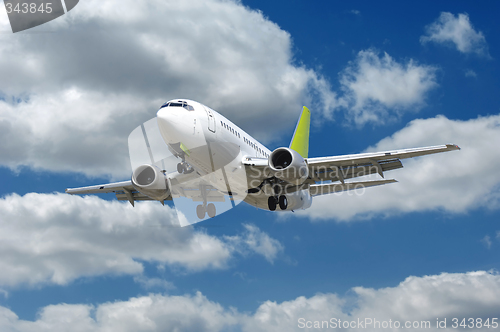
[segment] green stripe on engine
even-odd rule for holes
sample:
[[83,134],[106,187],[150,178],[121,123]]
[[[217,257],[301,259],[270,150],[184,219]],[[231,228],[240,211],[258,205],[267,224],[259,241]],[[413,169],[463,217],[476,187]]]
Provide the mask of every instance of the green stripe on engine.
[[299,119],[293,136],[290,144],[290,148],[297,152],[304,158],[308,157],[309,142],[310,120],[310,110],[304,106],[301,115]]

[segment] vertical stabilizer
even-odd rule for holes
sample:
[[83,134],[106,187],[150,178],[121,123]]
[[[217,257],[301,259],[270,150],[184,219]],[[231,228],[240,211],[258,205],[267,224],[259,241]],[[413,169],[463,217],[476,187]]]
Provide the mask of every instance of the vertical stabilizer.
[[300,117],[297,123],[294,134],[291,141],[290,146],[291,149],[297,152],[304,158],[308,157],[309,142],[310,120],[310,110],[304,106]]

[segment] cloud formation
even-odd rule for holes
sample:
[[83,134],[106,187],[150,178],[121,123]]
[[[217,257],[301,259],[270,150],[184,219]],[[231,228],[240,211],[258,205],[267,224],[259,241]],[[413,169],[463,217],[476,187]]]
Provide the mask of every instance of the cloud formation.
[[488,48],[485,37],[481,31],[476,31],[471,23],[467,13],[459,14],[456,16],[448,12],[442,12],[439,18],[434,22],[426,27],[426,35],[420,36],[420,42],[423,44],[430,42],[452,46],[456,47],[459,52],[466,53],[476,53],[477,55],[489,57]]
[[228,243],[233,243],[235,249],[243,254],[250,252],[256,253],[261,255],[272,264],[278,255],[283,253],[284,249],[283,245],[277,240],[272,238],[266,233],[261,231],[256,225],[244,224],[245,231],[243,234],[234,236],[224,236]]
[[[430,331],[437,331],[435,318],[446,319],[449,328],[453,317],[475,317],[484,319],[496,317],[500,309],[500,275],[479,270],[478,272],[444,274],[420,277],[409,277],[397,286],[378,289],[359,287],[352,288],[353,298],[342,297],[336,294],[318,294],[309,298],[301,297],[280,303],[267,301],[260,305],[254,314],[240,313],[236,308],[225,308],[219,304],[210,300],[199,292],[193,295],[176,296],[153,294],[122,301],[104,303],[96,306],[73,304],[50,305],[41,309],[36,321],[32,322],[19,319],[14,312],[4,307],[0,307],[0,329],[7,331],[74,331],[75,327],[80,331],[230,331],[303,331],[305,326],[301,326],[300,322],[323,322],[334,318],[342,322],[363,321],[367,318],[375,319],[381,322],[397,321],[401,324],[426,321],[430,322]],[[360,331],[371,330],[370,326],[364,325],[360,328],[356,324],[354,328],[341,328],[347,331]]]
[[481,239],[481,242],[489,249],[491,248],[492,244],[491,237],[488,235],[485,236],[485,237]]
[[381,151],[451,143],[459,145],[463,150],[403,160],[404,168],[386,173],[384,177],[397,179],[399,183],[369,188],[357,195],[353,192],[321,196],[314,199],[312,208],[299,213],[314,219],[331,219],[339,221],[349,221],[372,217],[376,215],[387,215],[417,211],[442,210],[454,213],[461,213],[477,208],[500,209],[500,175],[496,167],[500,162],[500,156],[497,152],[496,142],[500,141],[500,114],[463,121],[449,119],[443,116],[438,116],[434,118],[413,120],[404,128],[367,149],[367,152]]
[[[149,202],[137,203],[133,209],[129,204],[103,200],[95,196],[80,197],[63,194],[39,194],[32,193],[22,196],[13,194],[0,199],[0,270],[4,271],[0,276],[0,286],[36,285],[45,283],[64,285],[80,277],[104,275],[135,275],[137,282],[147,288],[156,287],[170,288],[169,283],[149,279],[142,275],[143,269],[142,261],[152,262],[189,272],[194,272],[209,269],[220,269],[227,268],[234,257],[242,252],[261,255],[271,262],[276,258],[276,253],[283,248],[281,244],[255,226],[246,226],[244,232],[229,240],[218,238],[190,228],[180,228],[172,226],[176,217],[174,209],[157,203]],[[260,239],[257,244],[251,240]]]
[[369,123],[383,124],[398,119],[399,115],[404,112],[417,110],[425,104],[425,99],[428,92],[437,86],[435,73],[437,68],[432,66],[422,65],[411,59],[404,63],[398,62],[385,52],[381,57],[375,50],[365,50],[359,52],[355,60],[349,63],[340,76],[341,88],[344,94],[339,99],[339,107],[346,108],[346,118],[359,126]]
[[[327,82],[318,72],[294,63],[290,35],[257,11],[251,10],[237,1],[202,0],[178,1],[150,1],[147,6],[133,0],[109,1],[88,0],[79,4],[77,10],[31,31],[49,30],[54,33],[0,34],[0,76],[7,78],[0,82],[0,138],[7,143],[0,146],[1,165],[13,168],[26,165],[36,169],[59,171],[76,171],[91,176],[111,175],[117,178],[129,177],[131,172],[127,157],[127,136],[137,126],[155,116],[159,105],[166,100],[174,98],[191,98],[214,108],[235,122],[245,124],[245,128],[261,139],[270,139],[285,128],[292,127],[303,103],[322,110],[334,107],[336,99]],[[5,27],[7,18],[1,15]],[[261,120],[268,117],[265,126]]]
[[465,71],[465,77],[470,77],[477,78],[477,73],[474,71],[470,69],[469,69]]
[[[414,59],[399,63],[385,52],[382,56],[373,50],[362,50],[340,75],[341,92],[333,92],[328,81],[318,72],[297,63],[293,57],[291,35],[257,11],[251,10],[237,1],[207,0],[191,0],[183,2],[153,0],[146,6],[131,0],[105,2],[91,0],[80,3],[78,9],[31,31],[52,31],[53,33],[0,34],[0,76],[9,78],[0,82],[0,139],[6,144],[0,145],[1,165],[15,170],[22,166],[58,172],[78,172],[90,176],[107,176],[119,180],[129,177],[132,171],[128,160],[127,137],[134,128],[153,117],[161,103],[171,98],[191,98],[214,108],[262,140],[275,140],[284,129],[292,128],[302,105],[308,105],[324,118],[332,120],[342,111],[348,121],[360,126],[370,123],[381,124],[396,120],[403,112],[416,111],[424,105],[427,94],[437,86],[434,66],[418,64]],[[0,23],[4,27],[8,27],[6,15]]]

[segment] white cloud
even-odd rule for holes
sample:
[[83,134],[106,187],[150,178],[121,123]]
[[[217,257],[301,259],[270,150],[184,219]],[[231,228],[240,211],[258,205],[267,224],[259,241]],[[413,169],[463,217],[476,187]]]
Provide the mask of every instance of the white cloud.
[[443,44],[454,45],[461,53],[475,53],[484,56],[489,56],[488,51],[488,46],[484,36],[481,31],[476,31],[470,22],[468,14],[459,14],[456,16],[448,12],[442,12],[439,18],[434,22],[426,27],[426,35],[420,37],[421,43],[433,42]]
[[149,278],[145,276],[141,275],[142,276],[138,276],[134,277],[134,282],[135,282],[139,284],[145,289],[158,289],[158,288],[167,290],[171,289],[174,289],[175,287],[172,282],[170,282],[164,279],[158,278]]
[[20,320],[13,312],[6,308],[0,306],[0,330],[5,331],[17,331],[21,332],[36,331],[76,331],[80,332],[119,331],[220,331],[229,328],[237,323],[238,315],[216,303],[210,301],[200,293],[193,295],[177,296],[152,295],[111,303],[105,303],[98,306],[61,304],[44,307],[39,313],[39,318],[33,322]]
[[253,252],[261,255],[272,264],[279,254],[283,253],[284,249],[283,245],[277,240],[272,238],[266,233],[261,231],[257,226],[248,224],[243,225],[246,230],[242,235],[230,236],[225,236],[226,240],[234,245],[234,249],[244,254],[248,252]]
[[481,238],[481,242],[484,243],[487,248],[490,249],[492,244],[491,237],[488,235],[486,235],[482,240]]
[[477,77],[477,73],[474,71],[470,69],[469,69],[465,71],[465,76],[468,77],[472,77],[476,78]]
[[0,138],[4,143],[0,148],[2,158],[1,164],[15,170],[22,165],[44,170],[81,172],[91,176],[108,175],[120,179],[130,176],[131,172],[127,143],[128,136],[135,127],[152,116],[145,115],[145,109],[155,109],[151,101],[126,95],[108,96],[104,93],[88,91],[72,88],[53,95],[44,94],[30,96],[29,101],[15,104],[0,101]]
[[414,318],[431,319],[435,317],[464,317],[468,316],[475,317],[484,317],[494,315],[500,306],[500,301],[497,296],[500,292],[500,276],[496,273],[489,273],[484,271],[464,273],[443,273],[439,275],[420,277],[409,277],[396,287],[375,290],[358,287],[353,289],[360,298],[360,309],[356,311],[359,316],[372,315],[380,317],[393,317],[403,319],[410,319]]
[[[452,317],[472,317],[486,319],[496,317],[500,309],[500,278],[499,274],[480,271],[465,273],[444,273],[437,275],[418,277],[409,277],[397,286],[378,289],[354,287],[351,295],[344,297],[329,293],[316,295],[309,298],[301,297],[280,303],[267,301],[260,305],[254,314],[240,313],[234,308],[227,309],[217,303],[211,301],[198,292],[194,295],[173,296],[154,294],[111,303],[104,303],[97,306],[60,304],[48,306],[41,309],[36,321],[32,322],[19,319],[12,310],[0,306],[0,330],[5,331],[94,331],[197,331],[304,331],[299,325],[299,319],[303,318],[305,322],[328,321],[332,318],[350,322],[369,318],[381,321],[397,321],[401,323],[417,321],[431,321],[431,331],[436,331],[436,318],[447,319],[448,328],[452,325]],[[363,328],[344,329],[363,331],[374,329],[364,324]]]
[[[384,288],[378,290],[361,287],[353,287],[355,306],[350,302],[354,299],[342,298],[334,294],[318,294],[310,298],[300,297],[294,300],[280,303],[268,301],[261,305],[247,326],[247,331],[278,331],[303,330],[298,327],[298,319],[303,318],[307,321],[320,321],[329,320],[333,317],[344,321],[357,321],[357,319],[374,318],[381,320],[415,321],[430,320],[434,331],[436,318],[448,318],[448,325],[452,317],[494,317],[500,308],[500,275],[483,272],[473,272],[464,274],[450,274],[444,273],[440,275],[420,277],[410,277],[395,287]],[[366,326],[364,328],[352,329],[361,331],[374,329]]]
[[419,119],[412,121],[403,129],[377,143],[366,151],[380,151],[451,143],[459,145],[463,150],[435,155],[403,160],[404,168],[386,173],[385,178],[396,178],[400,182],[366,189],[362,195],[356,195],[352,192],[315,197],[311,208],[299,213],[314,219],[332,219],[346,221],[371,217],[378,214],[388,215],[404,212],[442,210],[454,213],[461,213],[480,207],[497,210],[500,206],[500,174],[497,169],[500,159],[496,145],[500,140],[500,114],[463,121],[446,119],[443,115],[427,119]]
[[[49,30],[55,33],[34,33],[0,34],[0,92],[0,136],[5,143],[0,147],[1,165],[14,168],[25,165],[35,168],[57,171],[77,171],[92,176],[107,174],[122,177],[131,175],[127,160],[127,135],[138,125],[154,116],[158,107],[163,101],[173,98],[190,98],[213,107],[261,138],[273,138],[275,133],[292,126],[304,103],[321,110],[335,106],[336,99],[327,81],[313,70],[294,64],[290,35],[258,12],[249,9],[237,1],[200,0],[178,1],[149,1],[147,6],[133,0],[109,1],[90,0],[82,2],[71,13],[30,31]],[[261,118],[271,112],[274,118],[263,125]],[[269,128],[273,128],[273,135],[269,134]]]
[[[0,271],[0,285],[11,287],[25,284],[32,285],[47,283],[64,285],[79,277],[115,274],[124,274],[135,275],[143,286],[169,286],[166,281],[148,279],[141,275],[143,271],[142,261],[156,263],[189,272],[202,270],[227,268],[231,259],[244,248],[249,252],[254,251],[271,261],[282,247],[278,241],[271,238],[254,226],[246,227],[243,236],[238,236],[230,241],[218,238],[190,228],[179,228],[172,225],[176,217],[174,209],[157,203],[149,202],[137,203],[135,207],[115,201],[106,201],[94,196],[79,197],[62,194],[39,194],[31,193],[24,196],[13,194],[0,199]],[[251,239],[256,239],[256,243],[252,243]]]
[[396,61],[387,53],[380,57],[374,50],[366,50],[358,53],[356,59],[347,66],[340,76],[341,88],[345,94],[338,101],[338,105],[347,109],[347,119],[359,125],[363,125],[369,122],[378,123],[384,123],[398,118],[401,113],[418,109],[425,104],[425,97],[430,90],[437,86],[435,73],[436,67],[418,64],[412,59],[403,64]]

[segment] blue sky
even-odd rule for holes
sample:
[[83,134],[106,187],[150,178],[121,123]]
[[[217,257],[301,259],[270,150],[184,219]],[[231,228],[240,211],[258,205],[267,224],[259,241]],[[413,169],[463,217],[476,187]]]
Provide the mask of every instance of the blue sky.
[[[416,5],[402,2],[262,1],[152,1],[146,6],[140,2],[83,0],[69,14],[26,32],[12,34],[2,5],[0,12],[0,171],[0,331],[65,330],[77,326],[83,331],[107,330],[126,331],[297,331],[299,317],[310,321],[374,317],[383,320],[417,321],[459,317],[496,318],[500,309],[500,264],[499,187],[500,99],[498,3],[488,2],[489,7],[465,1],[420,2]],[[462,151],[404,161],[405,167],[386,175],[400,183],[369,189],[362,195],[331,195],[318,198],[310,210],[280,215],[242,204],[218,217],[181,230],[164,226],[174,215],[172,207],[150,202],[132,206],[114,201],[114,195],[75,197],[63,194],[63,189],[127,179],[131,172],[128,160],[127,136],[137,125],[153,117],[163,101],[181,96],[212,106],[272,149],[288,145],[302,104],[312,110],[310,157],[453,143],[462,146]]]

